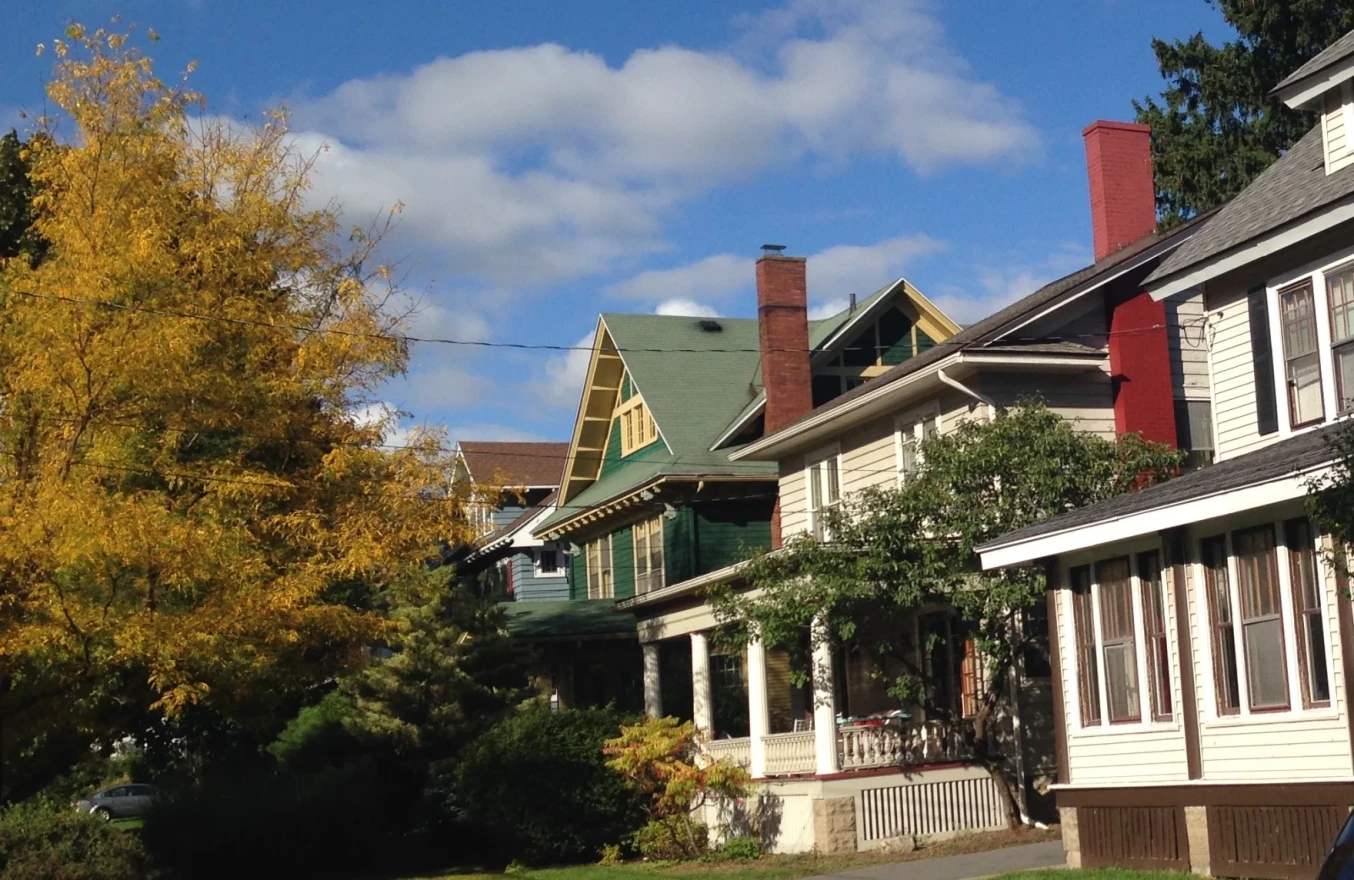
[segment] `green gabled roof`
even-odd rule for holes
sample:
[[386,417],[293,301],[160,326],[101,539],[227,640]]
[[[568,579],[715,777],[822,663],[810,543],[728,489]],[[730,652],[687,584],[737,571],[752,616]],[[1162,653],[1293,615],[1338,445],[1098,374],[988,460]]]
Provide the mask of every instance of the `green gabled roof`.
[[618,462],[618,449],[606,452],[610,463],[601,476],[536,528],[542,533],[586,508],[634,490],[660,476],[704,475],[775,476],[777,469],[771,462],[760,468],[728,461],[729,448],[711,452],[709,448],[726,427],[762,390],[754,384],[760,361],[757,319],[715,319],[722,329],[714,332],[701,329],[702,318],[640,314],[604,313],[601,320],[621,356],[633,386],[640,392],[657,426],[661,439],[659,447]]

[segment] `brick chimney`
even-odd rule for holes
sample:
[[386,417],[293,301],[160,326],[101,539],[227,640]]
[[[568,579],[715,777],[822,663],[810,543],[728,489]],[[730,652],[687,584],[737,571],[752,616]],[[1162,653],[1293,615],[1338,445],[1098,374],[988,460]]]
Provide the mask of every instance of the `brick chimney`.
[[1151,128],[1146,125],[1099,120],[1083,129],[1089,179],[1095,255],[1097,261],[1154,232],[1156,224],[1155,193],[1151,156]]
[[[1105,295],[1112,385],[1116,429],[1119,434],[1141,433],[1146,439],[1175,446],[1177,441],[1165,306],[1140,289],[1121,282],[1111,284]],[[1101,120],[1084,129],[1095,254],[1097,262],[1152,234],[1156,228],[1155,193],[1151,154],[1150,126]]]
[[[766,397],[764,412],[764,434],[770,434],[812,411],[812,393],[808,343],[806,258],[781,256],[778,246],[766,246],[764,255],[756,262],[756,277],[762,376]],[[782,547],[780,501],[777,497],[771,517],[771,539],[773,548]]]
[[812,408],[808,334],[806,280],[806,258],[767,253],[756,262],[759,333],[762,365],[762,377],[766,395],[764,432],[770,434],[808,413]]

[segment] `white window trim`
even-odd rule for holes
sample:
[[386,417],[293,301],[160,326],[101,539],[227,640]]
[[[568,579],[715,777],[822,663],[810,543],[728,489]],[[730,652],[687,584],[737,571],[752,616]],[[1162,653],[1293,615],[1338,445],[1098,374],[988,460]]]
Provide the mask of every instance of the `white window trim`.
[[[1354,263],[1354,248],[1347,248],[1333,255],[1272,279],[1266,283],[1266,303],[1268,314],[1280,439],[1306,432],[1348,417],[1339,415],[1331,334],[1328,293],[1325,278],[1328,273]],[[1292,427],[1282,332],[1282,313],[1279,302],[1279,291],[1305,281],[1311,283],[1317,331],[1318,360],[1321,376],[1322,402],[1325,416],[1320,421],[1297,428]]]
[[[566,557],[562,550],[556,547],[540,547],[533,554],[533,567],[535,576],[539,578],[559,578],[565,576],[566,566]],[[547,552],[555,552],[556,566],[555,571],[547,572],[542,569],[542,555]]]
[[910,428],[917,446],[917,455],[916,462],[919,467],[924,460],[920,449],[923,439],[925,421],[934,418],[936,423],[936,432],[938,436],[944,433],[944,422],[938,403],[934,403],[910,410],[896,417],[894,421],[895,478],[898,485],[904,484],[903,459],[903,431]]
[[805,503],[807,528],[810,535],[816,535],[818,512],[813,505],[813,467],[830,459],[835,459],[837,467],[838,493],[836,505],[841,505],[845,495],[843,480],[842,459],[839,443],[835,443],[821,448],[806,456],[804,468],[805,482]]
[[[1316,547],[1317,572],[1322,592],[1321,618],[1326,647],[1327,680],[1332,692],[1330,706],[1308,709],[1303,707],[1294,605],[1284,522],[1304,516],[1300,509],[1272,519],[1243,518],[1225,521],[1207,528],[1195,529],[1189,543],[1192,560],[1190,567],[1192,581],[1197,585],[1195,609],[1196,629],[1199,638],[1205,707],[1202,720],[1210,727],[1230,727],[1291,722],[1297,719],[1335,718],[1340,715],[1335,677],[1330,606],[1328,591],[1332,576],[1320,543]],[[1234,531],[1268,525],[1275,529],[1276,557],[1280,588],[1289,705],[1287,709],[1264,709],[1251,712],[1236,562],[1232,537]],[[1234,714],[1218,713],[1214,657],[1212,649],[1213,630],[1201,551],[1202,539],[1225,536],[1239,697],[1239,711]]]
[[[609,534],[595,539],[584,546],[586,591],[588,600],[615,598],[614,535]],[[607,563],[606,570],[611,573],[610,592],[606,590],[606,585],[602,583],[599,575],[598,595],[594,597],[591,584],[591,555],[588,548],[592,543],[600,543],[603,539],[607,539]]]
[[[1063,691],[1070,696],[1066,714],[1070,734],[1077,737],[1116,736],[1133,732],[1181,730],[1179,637],[1172,612],[1175,585],[1169,576],[1164,548],[1159,541],[1144,540],[1118,546],[1111,553],[1102,547],[1098,553],[1073,555],[1061,568],[1062,583],[1070,585],[1070,570],[1089,565],[1091,577],[1091,610],[1094,635],[1100,719],[1099,724],[1083,725],[1081,712],[1079,654],[1072,594],[1070,589],[1060,590],[1057,610],[1060,644],[1068,643],[1072,649],[1059,652],[1066,655],[1069,677]],[[1128,557],[1135,632],[1135,651],[1137,655],[1139,722],[1113,722],[1109,721],[1107,679],[1103,666],[1104,643],[1100,607],[1100,587],[1095,568],[1097,563],[1121,557]],[[1168,685],[1172,699],[1172,711],[1170,720],[1158,721],[1153,719],[1142,588],[1138,563],[1141,553],[1157,551],[1161,570],[1168,657],[1171,679]]]
[[[663,530],[663,516],[659,515],[636,523],[631,528],[632,556],[634,563],[635,585],[635,596],[644,595],[662,589],[666,584],[666,548]],[[646,569],[645,575],[649,580],[649,586],[641,593],[639,581],[640,575],[638,540],[638,531],[641,526],[650,527],[657,525],[656,530],[647,531],[647,538],[650,543],[653,541],[655,533],[660,544],[662,565],[658,571],[657,584],[653,584],[653,572],[647,570],[648,560],[645,561]],[[651,545],[646,545],[651,557]]]

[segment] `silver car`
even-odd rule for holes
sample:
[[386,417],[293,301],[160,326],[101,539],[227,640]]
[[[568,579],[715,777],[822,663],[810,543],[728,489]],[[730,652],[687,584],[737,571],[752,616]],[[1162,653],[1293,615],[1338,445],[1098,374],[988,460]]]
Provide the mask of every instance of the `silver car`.
[[150,811],[152,804],[160,796],[158,789],[146,784],[119,784],[85,795],[76,802],[76,809],[105,820],[118,819],[143,816]]

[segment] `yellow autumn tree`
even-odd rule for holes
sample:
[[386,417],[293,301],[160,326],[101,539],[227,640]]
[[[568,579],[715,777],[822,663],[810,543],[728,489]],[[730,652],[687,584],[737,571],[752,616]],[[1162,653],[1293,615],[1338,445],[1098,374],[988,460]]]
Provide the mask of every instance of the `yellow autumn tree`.
[[48,49],[55,57],[44,137],[30,138],[35,230],[50,246],[44,260],[13,259],[0,266],[0,683],[11,700],[5,721],[31,709],[73,724],[79,699],[128,683],[155,710],[172,715],[190,704],[251,700],[317,658],[337,664],[381,637],[384,618],[371,612],[373,592],[410,585],[444,544],[469,539],[465,503],[438,435],[421,434],[400,450],[381,447],[383,425],[363,424],[353,414],[407,364],[394,283],[372,257],[377,235],[342,230],[337,210],[307,208],[310,162],[292,149],[284,114],[248,128],[213,118],[185,81],[167,85],[124,34],[73,27]]

